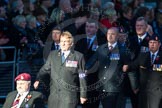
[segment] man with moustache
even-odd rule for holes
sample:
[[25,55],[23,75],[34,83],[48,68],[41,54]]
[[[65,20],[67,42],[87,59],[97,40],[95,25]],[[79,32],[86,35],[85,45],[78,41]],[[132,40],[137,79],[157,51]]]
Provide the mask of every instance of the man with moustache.
[[45,108],[43,100],[43,96],[42,93],[34,91],[30,91],[31,82],[31,78],[30,74],[26,73],[22,73],[18,75],[15,79],[16,85],[16,89],[18,90],[9,93],[7,96],[6,100],[2,108]]

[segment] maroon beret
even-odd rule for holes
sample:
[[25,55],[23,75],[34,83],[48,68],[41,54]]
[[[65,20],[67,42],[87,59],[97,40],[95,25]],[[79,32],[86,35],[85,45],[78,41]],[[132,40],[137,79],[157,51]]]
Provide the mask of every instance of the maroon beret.
[[159,36],[157,34],[153,34],[150,38],[149,40],[159,41],[160,42]]
[[20,80],[30,81],[31,79],[31,78],[30,74],[26,73],[22,73],[18,75],[15,79],[15,81]]

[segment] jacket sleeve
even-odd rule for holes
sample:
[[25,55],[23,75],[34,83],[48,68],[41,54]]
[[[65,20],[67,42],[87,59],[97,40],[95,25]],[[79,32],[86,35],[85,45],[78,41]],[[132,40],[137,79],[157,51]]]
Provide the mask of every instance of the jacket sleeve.
[[40,81],[45,79],[47,74],[50,74],[51,70],[51,62],[52,54],[54,53],[51,52],[48,57],[47,61],[46,62],[41,68],[37,75],[36,80]]
[[86,62],[85,68],[86,70],[90,70],[92,67],[93,69],[93,67],[96,63],[98,60],[98,51],[100,50],[97,50],[93,56]]
[[79,70],[79,75],[80,89],[80,97],[85,98],[87,97],[87,81],[86,76],[87,76],[84,68],[85,66],[85,61],[83,55],[82,55],[79,61],[79,67],[78,72]]

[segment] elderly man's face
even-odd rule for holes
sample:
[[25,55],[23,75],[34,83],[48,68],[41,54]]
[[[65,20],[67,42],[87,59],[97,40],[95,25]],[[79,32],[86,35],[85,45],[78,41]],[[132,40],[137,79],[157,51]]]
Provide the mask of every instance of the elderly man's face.
[[136,21],[136,31],[137,35],[141,36],[145,34],[146,33],[147,25],[144,20],[140,21]]
[[72,40],[68,38],[65,36],[61,36],[60,41],[60,47],[62,51],[66,51],[70,49],[71,48],[73,44]]
[[29,90],[30,88],[30,81],[19,80],[17,81],[16,82],[17,87],[16,85],[16,87],[19,94],[20,93],[21,94]]

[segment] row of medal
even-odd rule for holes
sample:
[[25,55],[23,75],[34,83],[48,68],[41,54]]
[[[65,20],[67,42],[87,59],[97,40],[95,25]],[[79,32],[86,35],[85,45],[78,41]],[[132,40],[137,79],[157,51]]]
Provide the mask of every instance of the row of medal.
[[119,60],[120,58],[120,54],[116,53],[117,54],[112,53],[110,56],[110,60]]
[[162,71],[162,64],[153,64],[153,71]]

